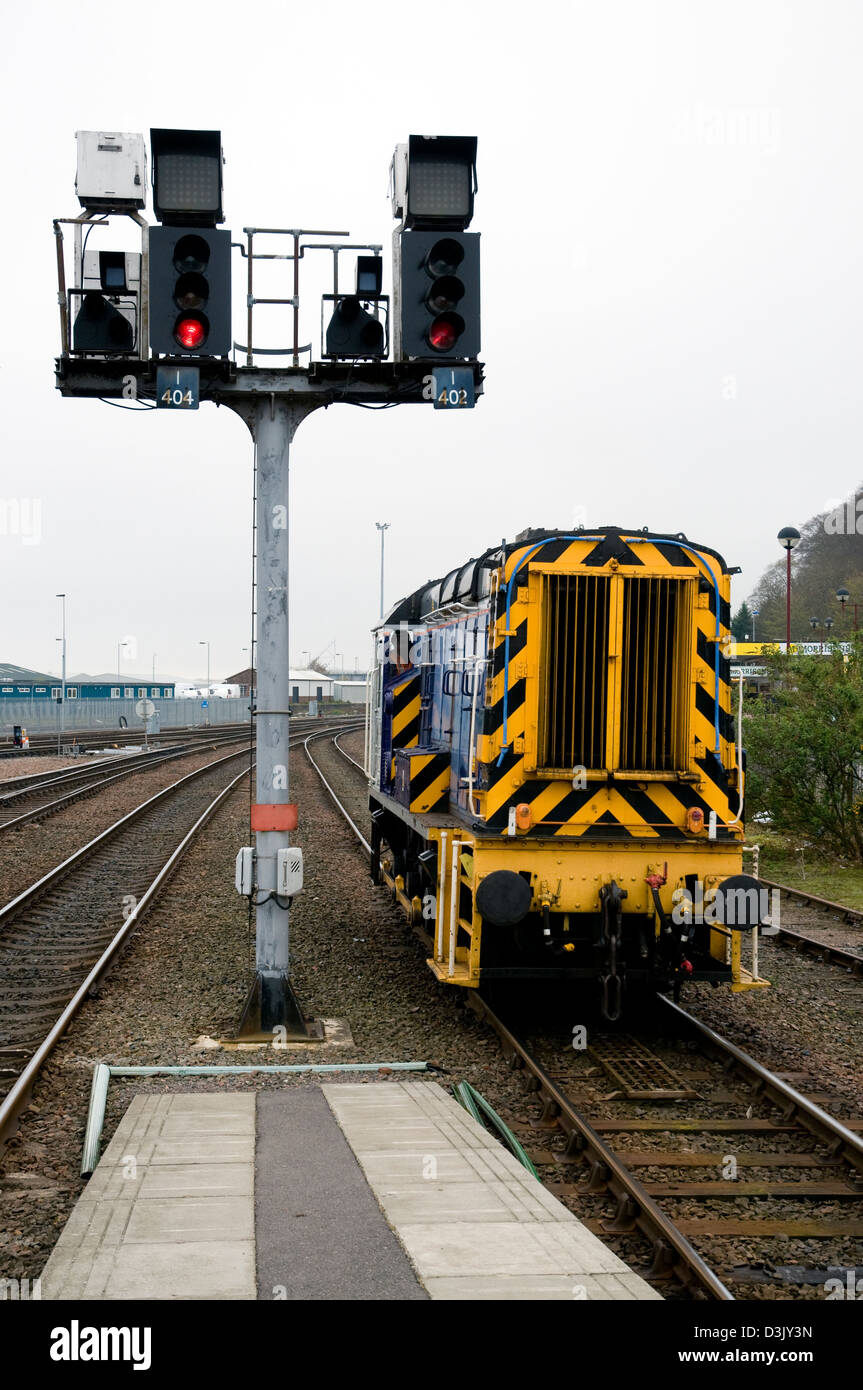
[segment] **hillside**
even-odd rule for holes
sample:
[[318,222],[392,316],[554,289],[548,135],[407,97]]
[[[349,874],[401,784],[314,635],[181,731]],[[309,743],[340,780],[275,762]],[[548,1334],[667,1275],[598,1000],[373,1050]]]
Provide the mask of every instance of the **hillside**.
[[[863,629],[863,487],[863,483],[836,511],[821,513],[799,526],[801,540],[792,554],[792,640],[805,641],[814,638],[809,618],[833,618],[835,624],[832,636],[836,637],[853,628],[853,603],[860,604],[860,625]],[[759,612],[756,621],[756,639],[762,641],[784,641],[786,622],[786,559],[777,542],[777,559],[764,572],[747,600],[748,608]],[[844,617],[835,595],[838,588],[845,588],[851,593]]]

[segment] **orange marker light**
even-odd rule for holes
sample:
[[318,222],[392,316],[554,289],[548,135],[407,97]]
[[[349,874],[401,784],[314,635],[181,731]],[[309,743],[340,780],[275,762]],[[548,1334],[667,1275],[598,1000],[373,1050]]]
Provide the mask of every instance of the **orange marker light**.
[[520,803],[516,808],[516,825],[519,830],[529,830],[532,824],[531,807],[526,803]]
[[685,820],[687,829],[693,833],[701,832],[704,828],[704,813],[699,807],[690,807],[687,811]]

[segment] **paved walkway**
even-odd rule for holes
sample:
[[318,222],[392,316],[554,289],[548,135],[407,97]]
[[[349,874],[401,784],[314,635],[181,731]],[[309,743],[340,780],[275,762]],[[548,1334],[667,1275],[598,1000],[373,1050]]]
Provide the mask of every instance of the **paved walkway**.
[[396,1231],[430,1297],[437,1299],[555,1299],[661,1299],[660,1295],[635,1274],[532,1177],[524,1167],[435,1083],[399,1083],[385,1085],[329,1084],[321,1087],[386,1217]]
[[376,1081],[262,1092],[254,1093],[229,1092],[135,1097],[64,1229],[42,1275],[42,1298],[128,1299],[449,1300],[529,1299],[554,1300],[660,1299],[435,1083]]
[[135,1096],[69,1219],[43,1273],[42,1296],[48,1299],[256,1299],[254,1207],[255,1096],[251,1092]]

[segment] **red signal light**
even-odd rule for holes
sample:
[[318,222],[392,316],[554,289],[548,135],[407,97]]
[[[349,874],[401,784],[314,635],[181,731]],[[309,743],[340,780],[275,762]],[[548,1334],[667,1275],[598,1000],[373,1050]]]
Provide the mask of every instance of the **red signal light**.
[[199,317],[183,317],[177,323],[175,330],[175,337],[180,346],[188,350],[194,350],[201,347],[207,338],[207,330],[204,322]]
[[429,331],[429,339],[432,347],[439,351],[449,351],[454,344],[456,336],[453,326],[448,320],[438,319],[433,322]]
[[428,340],[432,348],[441,353],[451,352],[458,338],[464,327],[463,321],[456,315],[439,315],[432,323],[428,331]]

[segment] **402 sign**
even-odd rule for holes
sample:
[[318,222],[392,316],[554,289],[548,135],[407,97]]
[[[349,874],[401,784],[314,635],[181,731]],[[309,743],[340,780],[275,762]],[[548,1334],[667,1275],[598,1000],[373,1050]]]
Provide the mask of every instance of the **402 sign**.
[[176,409],[198,409],[200,398],[200,373],[198,368],[158,367],[156,401],[158,407]]
[[425,379],[423,394],[426,399],[431,399],[436,409],[474,408],[475,402],[474,377],[472,368],[441,368]]

